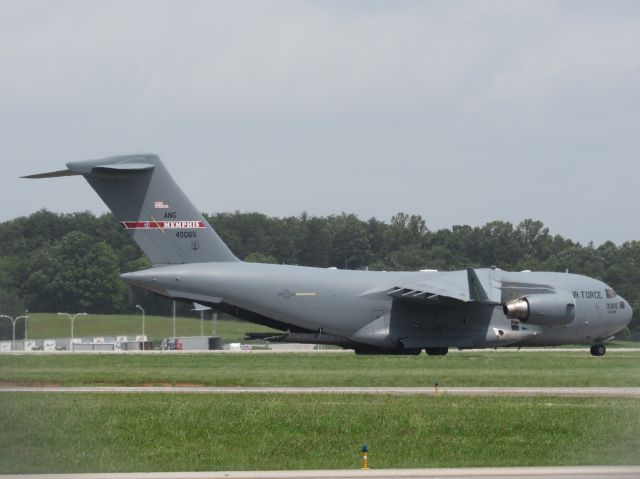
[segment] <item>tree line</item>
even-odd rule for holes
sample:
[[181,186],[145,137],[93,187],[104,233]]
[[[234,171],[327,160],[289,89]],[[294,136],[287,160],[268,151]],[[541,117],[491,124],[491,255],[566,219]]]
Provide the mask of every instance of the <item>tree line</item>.
[[[541,221],[526,219],[516,225],[499,220],[475,227],[463,225],[432,231],[421,216],[398,213],[387,222],[372,218],[364,221],[354,214],[345,213],[323,217],[310,216],[303,212],[300,216],[279,218],[256,213],[231,212],[204,215],[238,258],[251,262],[377,270],[406,270],[432,269],[445,270],[494,266],[507,270],[568,271],[593,277],[612,285],[638,311],[640,307],[640,241],[632,241],[619,245],[609,241],[596,248],[593,244],[584,245],[551,233]],[[170,310],[170,301],[124,284],[118,277],[119,273],[148,268],[151,264],[110,213],[97,216],[89,212],[62,214],[41,210],[28,216],[0,223],[0,314],[18,315],[26,311],[85,311],[91,313],[131,313],[139,303],[150,313],[165,314]],[[0,321],[0,335],[5,337],[12,332],[8,321]],[[630,329],[640,330],[640,321],[634,320]]]

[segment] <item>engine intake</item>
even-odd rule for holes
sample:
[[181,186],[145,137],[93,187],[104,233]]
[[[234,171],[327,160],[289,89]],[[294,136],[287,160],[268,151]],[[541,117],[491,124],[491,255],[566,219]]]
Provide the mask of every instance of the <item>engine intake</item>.
[[503,305],[504,314],[511,319],[517,319],[531,324],[542,325],[562,325],[571,323],[575,315],[575,300],[572,294],[567,291],[561,291],[551,294],[537,294],[524,296]]

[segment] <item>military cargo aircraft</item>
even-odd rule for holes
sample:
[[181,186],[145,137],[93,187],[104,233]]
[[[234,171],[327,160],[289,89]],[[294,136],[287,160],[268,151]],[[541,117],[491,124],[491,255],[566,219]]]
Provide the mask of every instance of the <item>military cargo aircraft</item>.
[[172,299],[202,304],[252,322],[269,326],[283,332],[251,335],[275,341],[334,345],[354,350],[359,354],[418,354],[424,349],[428,355],[445,355],[450,348],[485,348],[556,345],[582,343],[591,344],[591,355],[602,356],[606,351],[604,343],[631,321],[631,306],[609,286],[598,280],[576,274],[549,272],[507,272],[494,267],[456,271],[376,272],[251,263],[241,261],[234,255],[174,181],[158,156],[151,154],[133,154],[68,163],[66,170],[27,176],[26,179],[82,175],[119,219],[123,228],[136,242],[154,265],[150,269],[122,274],[123,281]]

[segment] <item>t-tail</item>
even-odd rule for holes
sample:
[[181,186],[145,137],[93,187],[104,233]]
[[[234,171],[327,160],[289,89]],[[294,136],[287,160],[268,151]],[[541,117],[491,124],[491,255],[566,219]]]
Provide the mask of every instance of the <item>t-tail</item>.
[[82,175],[116,216],[123,227],[132,237],[154,265],[206,262],[228,262],[239,261],[178,186],[162,163],[159,157],[153,154],[139,154],[106,157],[87,161],[67,163],[67,170],[26,176],[25,178],[43,178],[78,175]]

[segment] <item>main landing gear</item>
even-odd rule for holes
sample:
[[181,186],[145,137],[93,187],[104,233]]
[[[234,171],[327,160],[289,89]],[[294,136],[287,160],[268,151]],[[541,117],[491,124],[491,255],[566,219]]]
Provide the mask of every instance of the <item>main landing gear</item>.
[[590,353],[594,356],[603,356],[606,352],[606,347],[602,344],[593,344],[590,349]]
[[447,354],[448,352],[448,348],[446,347],[431,347],[429,348],[425,348],[425,350],[428,355],[439,356],[443,356]]

